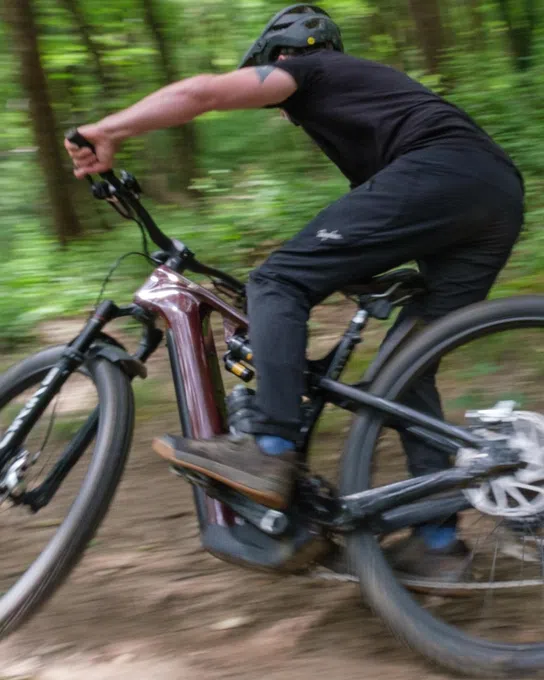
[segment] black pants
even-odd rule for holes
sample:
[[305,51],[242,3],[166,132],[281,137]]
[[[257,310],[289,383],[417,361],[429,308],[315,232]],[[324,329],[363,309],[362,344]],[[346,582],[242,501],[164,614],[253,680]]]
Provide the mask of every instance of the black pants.
[[[403,309],[403,317],[412,314],[430,321],[467,305],[484,299],[505,263],[520,232],[523,220],[523,191],[521,181],[513,168],[487,151],[434,147],[412,152],[399,158],[371,179],[324,210],[298,234],[270,256],[264,264],[252,273],[248,289],[251,342],[258,374],[257,405],[261,415],[252,425],[252,432],[274,434],[294,440],[300,424],[300,405],[303,392],[307,326],[310,309],[335,291],[352,282],[366,279],[409,261],[417,260],[431,290],[422,305]],[[406,437],[404,443],[412,474],[417,475],[442,469],[448,465],[442,453]],[[426,375],[419,380],[405,400],[411,407],[440,416],[441,406],[433,375]]]

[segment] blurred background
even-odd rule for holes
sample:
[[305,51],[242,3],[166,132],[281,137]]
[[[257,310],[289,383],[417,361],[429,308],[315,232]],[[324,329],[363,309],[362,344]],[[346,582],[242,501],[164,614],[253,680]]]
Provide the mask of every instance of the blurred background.
[[[94,121],[133,102],[170,81],[204,72],[218,73],[232,69],[271,15],[285,6],[285,2],[257,0],[84,0],[4,0],[0,9],[0,344],[5,348],[29,338],[42,321],[81,313],[91,306],[109,265],[123,252],[141,247],[138,230],[90,197],[86,183],[75,181],[62,146],[62,133],[71,126]],[[544,240],[540,226],[544,221],[543,178],[544,162],[544,4],[539,0],[328,0],[321,4],[341,26],[347,52],[384,62],[404,70],[464,108],[514,156],[527,181],[527,231],[494,295],[543,290]],[[244,276],[269,250],[302,227],[321,208],[347,190],[347,182],[300,131],[281,119],[277,111],[211,113],[183,128],[156,133],[126,143],[119,157],[119,165],[137,174],[155,218],[166,232],[185,241],[201,258]],[[125,261],[111,284],[110,295],[128,298],[149,268],[138,258]]]
[[[231,677],[255,679],[255,668],[272,668],[267,678],[379,678],[383,680],[446,680],[399,647],[380,622],[361,606],[350,585],[290,578],[280,586],[269,577],[228,567],[201,552],[190,487],[167,473],[165,463],[149,452],[152,436],[179,428],[172,383],[154,357],[149,380],[134,383],[139,411],[133,451],[116,503],[78,570],[38,618],[0,648],[0,676],[23,678],[198,678],[204,680]],[[204,72],[219,73],[233,69],[270,17],[288,3],[267,0],[0,0],[0,368],[30,351],[29,343],[51,344],[72,338],[95,300],[110,265],[125,252],[141,249],[139,229],[90,196],[87,182],[76,182],[62,145],[64,131],[127,106],[170,81]],[[320,3],[341,27],[347,52],[397,66],[466,110],[511,154],[526,176],[527,228],[492,296],[544,291],[544,2],[540,0],[327,0]],[[347,182],[304,134],[272,110],[211,113],[189,125],[128,141],[120,152],[118,166],[135,173],[143,187],[145,204],[168,235],[185,241],[201,260],[243,277],[277,245],[296,232],[322,208],[348,190]],[[525,332],[490,355],[488,346],[445,366],[445,404],[459,414],[511,388],[523,399],[541,398],[542,344]],[[326,410],[312,454],[312,467],[332,478],[349,420],[347,412]],[[312,346],[318,355],[327,352],[354,310],[346,303],[321,306],[312,320]],[[115,273],[106,293],[119,303],[128,302],[151,268],[142,258],[128,258]],[[17,536],[34,553],[61,520],[40,514],[27,520],[34,533],[9,528],[4,547]],[[358,379],[384,332],[370,328],[361,352],[348,367],[348,379]],[[78,423],[76,416],[89,405],[78,391],[56,422]],[[472,622],[474,612],[435,598],[448,615]],[[508,633],[522,608],[518,604],[502,611]],[[63,672],[36,675],[60,656],[66,657]],[[522,372],[514,374],[514,358],[505,349],[520,348]],[[542,608],[536,617],[529,597],[523,601],[530,620],[542,621]],[[87,672],[78,667],[75,652],[86,655]],[[383,474],[396,474],[402,468],[389,466]],[[524,370],[530,361],[538,374]]]

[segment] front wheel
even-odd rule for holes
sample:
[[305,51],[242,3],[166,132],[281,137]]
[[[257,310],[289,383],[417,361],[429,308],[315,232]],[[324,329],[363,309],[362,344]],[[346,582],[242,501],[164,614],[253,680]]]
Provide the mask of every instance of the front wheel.
[[[105,515],[120,479],[131,443],[134,408],[130,381],[118,367],[101,358],[88,360],[70,376],[26,438],[17,457],[0,470],[0,639],[12,632],[49,597],[73,568]],[[57,364],[65,348],[61,346],[44,350],[18,363],[0,377],[0,437],[36,390],[50,369]],[[24,461],[24,472],[15,488],[9,481],[9,475],[17,472],[17,460]]]
[[[426,329],[392,360],[372,387],[373,394],[399,402],[419,377],[438,365],[436,380],[446,421],[467,426],[466,411],[492,408],[498,401],[515,401],[514,421],[504,426],[522,430],[521,449],[532,458],[524,472],[527,481],[505,476],[469,495],[476,502],[458,517],[458,535],[470,547],[472,558],[472,573],[452,591],[457,597],[446,597],[438,587],[434,596],[411,593],[391,569],[383,553],[390,537],[384,540],[368,531],[359,531],[350,536],[347,547],[352,569],[359,579],[363,595],[389,628],[412,648],[438,664],[473,677],[516,678],[544,669],[544,416],[544,352],[544,296],[525,296],[477,304],[450,315]],[[368,410],[356,418],[346,448],[342,470],[342,494],[351,494],[408,477],[402,439],[379,415]]]

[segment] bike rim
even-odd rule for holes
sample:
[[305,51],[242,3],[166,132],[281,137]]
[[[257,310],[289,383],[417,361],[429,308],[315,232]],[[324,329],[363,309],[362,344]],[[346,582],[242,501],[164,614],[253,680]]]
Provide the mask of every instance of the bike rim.
[[[544,641],[544,590],[544,513],[535,511],[532,516],[523,516],[518,488],[515,481],[511,486],[512,494],[506,492],[508,517],[495,515],[473,508],[460,515],[458,536],[469,545],[471,552],[471,570],[460,583],[445,584],[439,580],[412,578],[403,580],[413,590],[426,592],[415,596],[434,617],[461,630],[468,635],[499,644],[524,644]],[[512,400],[519,404],[515,411],[544,414],[544,399],[539,388],[544,376],[544,355],[541,351],[544,328],[513,328],[511,323],[501,328],[489,328],[474,334],[469,342],[451,342],[451,350],[441,359],[437,380],[446,421],[466,426],[465,412],[469,410],[488,409],[499,401]],[[373,486],[407,478],[403,445],[397,431],[382,427],[373,461]],[[527,498],[537,506],[544,503],[544,434],[542,429],[537,449],[542,473],[535,483],[542,491],[538,493],[531,491]],[[402,386],[400,400],[412,383],[415,370]],[[388,538],[386,545],[395,541],[400,535]],[[424,371],[423,359],[418,372]],[[453,600],[450,595],[464,596]]]

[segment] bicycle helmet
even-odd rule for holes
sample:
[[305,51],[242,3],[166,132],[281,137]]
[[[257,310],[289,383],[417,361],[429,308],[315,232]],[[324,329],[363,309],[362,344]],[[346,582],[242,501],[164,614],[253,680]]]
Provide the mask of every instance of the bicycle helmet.
[[334,50],[343,51],[343,45],[339,28],[325,11],[315,5],[303,4],[294,4],[279,12],[268,22],[260,36],[245,54],[238,68],[268,64],[276,60],[282,49],[288,49],[317,48],[330,45]]

